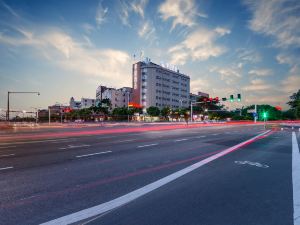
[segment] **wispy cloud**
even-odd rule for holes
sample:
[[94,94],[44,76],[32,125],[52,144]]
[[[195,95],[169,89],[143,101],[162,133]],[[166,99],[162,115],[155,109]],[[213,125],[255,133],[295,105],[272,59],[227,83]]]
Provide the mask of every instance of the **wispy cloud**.
[[139,27],[138,35],[143,38],[150,41],[151,43],[157,39],[156,32],[156,30],[152,23],[149,21],[145,21],[145,22],[141,24],[140,29]]
[[250,49],[242,48],[240,48],[236,50],[238,59],[244,62],[245,63],[257,63],[261,61],[262,60],[261,56],[257,51]]
[[300,16],[299,12],[300,6],[300,0],[276,0],[268,1],[246,0],[245,2],[253,14],[252,18],[249,22],[250,29],[254,31],[265,35],[274,38],[274,43],[272,44],[276,47],[283,47],[283,48],[295,46],[300,47],[300,33],[299,29],[300,25]]
[[282,90],[287,93],[291,94],[298,91],[300,87],[300,74],[296,74],[298,75],[293,75],[289,76],[281,82],[282,86]]
[[221,33],[215,30],[211,30],[202,27],[197,29],[193,32],[188,35],[185,40],[169,49],[169,54],[171,54],[171,61],[173,64],[184,65],[189,58],[193,60],[193,61],[198,60],[206,60],[212,57],[216,57],[222,54],[226,51],[225,47],[216,43],[216,40],[229,32]]
[[97,26],[100,26],[104,22],[106,18],[106,14],[108,13],[108,8],[106,7],[104,8],[102,4],[102,2],[101,0],[98,4],[95,17],[96,22]]
[[[113,49],[101,49],[86,47],[88,45],[92,45],[91,41],[85,38],[81,41],[76,40],[68,34],[57,28],[48,28],[46,33],[40,31],[35,33],[30,31],[25,31],[32,34],[29,36],[23,35],[22,37],[0,36],[0,43],[17,47],[27,46],[32,48],[32,52],[42,54],[49,62],[53,63],[62,69],[73,72],[80,75],[96,77],[107,80],[109,85],[128,80],[123,78],[128,76],[130,69],[130,57],[126,52]],[[122,85],[129,85],[125,81]]]
[[5,9],[9,11],[10,14],[17,18],[20,18],[19,14],[7,4],[3,1],[0,1],[0,5],[1,3]]
[[242,76],[242,72],[240,68],[232,67],[227,67],[222,68],[212,68],[211,67],[210,72],[214,72],[220,75],[220,79],[226,83],[227,85],[231,85],[235,84],[239,81]]
[[194,0],[166,0],[165,2],[160,5],[158,11],[161,15],[162,19],[166,21],[166,20],[170,19],[173,20],[171,30],[173,30],[177,25],[181,25],[190,27],[194,25],[196,25],[196,20],[198,16],[205,18],[207,18],[207,15],[199,12],[196,5]]
[[252,71],[251,69],[248,73],[251,75],[262,76],[268,76],[272,75],[273,71],[269,69],[254,69]]
[[143,20],[144,18],[144,11],[147,4],[148,0],[133,0],[135,1],[120,0],[119,11],[119,17],[123,25],[131,27],[131,25],[129,21],[129,19],[131,12],[135,12],[134,13],[139,15]]
[[249,85],[242,87],[242,90],[246,91],[250,91],[250,92],[254,91],[259,92],[267,92],[274,88],[270,83],[268,83],[265,81],[261,79],[255,79],[251,80]]

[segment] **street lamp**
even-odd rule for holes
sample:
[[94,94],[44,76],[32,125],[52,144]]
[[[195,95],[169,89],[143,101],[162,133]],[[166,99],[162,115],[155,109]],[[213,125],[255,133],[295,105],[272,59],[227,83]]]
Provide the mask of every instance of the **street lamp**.
[[7,106],[7,120],[9,123],[10,119],[10,114],[9,116],[10,108],[10,102],[9,100],[10,94],[35,94],[40,95],[40,92],[12,92],[8,91]]

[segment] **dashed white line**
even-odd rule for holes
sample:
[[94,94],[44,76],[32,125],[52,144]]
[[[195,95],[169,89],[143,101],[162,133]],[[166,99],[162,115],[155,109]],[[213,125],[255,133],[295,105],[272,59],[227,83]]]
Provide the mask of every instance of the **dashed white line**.
[[0,147],[0,149],[12,148],[16,148],[18,146],[7,146],[3,147]]
[[77,158],[87,157],[91,156],[103,154],[111,153],[113,151],[105,151],[104,152],[90,153],[92,154],[79,155],[75,157]]
[[174,140],[174,142],[179,142],[189,140],[187,139],[176,139],[178,140]]
[[137,148],[139,148],[148,147],[158,145],[158,143],[155,143],[146,145],[137,146]]
[[0,155],[0,159],[2,157],[4,157],[14,156],[16,154],[3,154],[5,155]]
[[69,145],[66,147],[62,147],[58,149],[64,150],[62,149],[70,149],[77,148],[86,147],[90,147],[90,145],[82,144],[84,145]]
[[203,135],[201,136],[195,137],[198,138],[205,138],[207,136]]
[[211,134],[214,136],[218,135],[220,134]]
[[6,167],[0,168],[0,172],[2,170],[14,169],[13,168],[11,165],[10,167]]
[[129,140],[124,140],[116,141],[113,143],[117,143],[130,142],[138,139],[127,139]]

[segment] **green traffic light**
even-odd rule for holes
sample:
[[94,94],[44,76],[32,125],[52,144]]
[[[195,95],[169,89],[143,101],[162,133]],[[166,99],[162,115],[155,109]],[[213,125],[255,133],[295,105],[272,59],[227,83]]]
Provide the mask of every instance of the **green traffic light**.
[[263,118],[267,118],[267,113],[265,111],[263,114]]

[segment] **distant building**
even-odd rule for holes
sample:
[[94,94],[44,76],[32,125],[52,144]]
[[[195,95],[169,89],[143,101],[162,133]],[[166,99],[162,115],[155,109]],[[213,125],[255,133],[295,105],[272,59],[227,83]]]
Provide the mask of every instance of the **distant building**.
[[95,99],[85,98],[81,98],[81,100],[80,101],[76,101],[73,97],[71,97],[70,102],[70,108],[73,109],[80,109],[89,108],[96,105],[96,101]]
[[102,99],[109,99],[111,103],[111,109],[113,109],[117,107],[127,107],[129,102],[131,102],[132,96],[132,88],[128,87],[124,87],[119,89],[105,87],[105,89],[102,93],[101,95]]
[[134,64],[132,69],[133,87],[133,103],[141,105],[143,108],[144,113],[147,107],[153,106],[157,106],[158,108],[169,107],[173,109],[180,108],[184,108],[189,106],[190,96],[190,77],[184,74],[180,73],[178,69],[174,67],[158,65],[150,61],[148,58],[145,62],[138,62]]
[[194,94],[190,93],[190,102],[197,102],[199,99],[200,98],[202,97],[209,98],[209,94],[202,92],[198,92],[198,94]]

